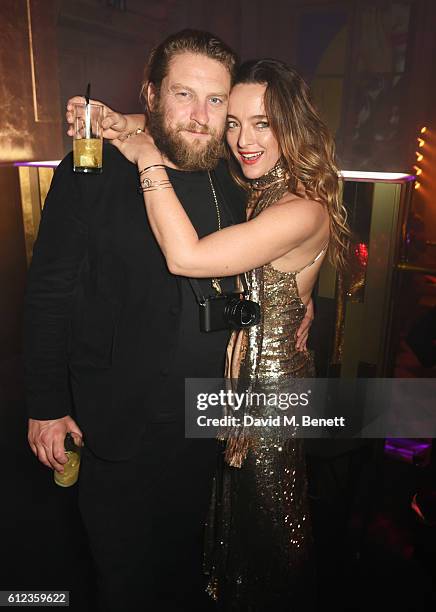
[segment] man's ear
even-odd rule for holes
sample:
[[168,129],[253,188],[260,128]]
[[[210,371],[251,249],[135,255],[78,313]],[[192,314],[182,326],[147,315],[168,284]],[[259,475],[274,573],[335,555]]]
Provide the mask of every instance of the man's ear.
[[147,107],[149,111],[153,111],[154,109],[156,97],[156,88],[154,84],[150,82],[147,87],[147,97],[146,95],[147,103]]

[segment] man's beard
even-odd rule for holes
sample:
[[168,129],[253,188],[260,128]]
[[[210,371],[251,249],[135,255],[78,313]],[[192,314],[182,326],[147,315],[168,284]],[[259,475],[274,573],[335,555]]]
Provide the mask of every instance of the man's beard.
[[[179,168],[187,171],[210,170],[215,168],[220,158],[224,157],[225,153],[223,138],[224,130],[220,133],[205,126],[201,126],[194,122],[186,124],[179,124],[174,128],[168,128],[165,124],[165,114],[159,103],[157,110],[149,113],[148,129],[158,148],[169,160]],[[196,140],[189,142],[183,138],[181,132],[186,130],[211,135],[206,144],[201,144],[202,135]]]

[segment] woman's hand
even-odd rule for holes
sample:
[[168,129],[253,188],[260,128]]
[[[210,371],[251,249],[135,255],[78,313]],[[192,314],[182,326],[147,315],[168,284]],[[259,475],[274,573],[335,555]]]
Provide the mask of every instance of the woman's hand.
[[162,155],[158,148],[157,148],[151,135],[147,131],[143,131],[140,133],[131,135],[123,140],[118,138],[112,141],[112,144],[117,147],[124,156],[130,161],[138,165],[139,171],[150,165],[160,164],[164,163]]
[[[142,129],[145,123],[145,119],[144,115],[133,114],[125,115],[115,111],[105,104],[97,100],[90,99],[90,103],[95,104],[99,104],[103,106],[103,118],[102,123],[103,133],[103,137],[108,140],[112,140],[117,139],[121,141],[125,140],[128,136],[138,128]],[[74,96],[67,101],[66,119],[68,124],[67,135],[74,136],[74,104],[85,104],[85,98],[81,96]]]

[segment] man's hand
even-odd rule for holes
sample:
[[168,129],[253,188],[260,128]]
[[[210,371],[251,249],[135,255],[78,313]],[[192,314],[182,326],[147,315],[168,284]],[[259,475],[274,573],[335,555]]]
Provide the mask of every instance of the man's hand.
[[311,297],[307,305],[306,312],[305,316],[302,321],[299,328],[296,333],[296,348],[298,351],[305,352],[307,349],[306,345],[309,333],[310,328],[314,319],[314,310],[312,298]]
[[[102,133],[104,138],[111,140],[115,139],[124,140],[127,136],[129,130],[128,121],[126,116],[113,110],[102,102],[90,99],[90,103],[95,104],[99,104],[103,106],[103,115],[104,117],[102,121],[103,132]],[[66,119],[68,124],[67,134],[70,136],[74,136],[74,104],[85,104],[85,98],[81,96],[76,96],[69,99],[67,103]]]
[[63,472],[63,466],[68,460],[67,456],[64,449],[64,441],[67,433],[71,433],[75,443],[78,446],[82,446],[83,435],[80,429],[72,418],[68,415],[60,419],[50,420],[41,420],[29,419],[28,428],[28,441],[32,451],[39,460],[48,467],[52,468],[61,473]]

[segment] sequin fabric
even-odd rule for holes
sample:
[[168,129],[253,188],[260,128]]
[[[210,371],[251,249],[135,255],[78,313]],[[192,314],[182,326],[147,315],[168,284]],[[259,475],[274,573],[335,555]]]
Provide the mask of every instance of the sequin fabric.
[[[311,532],[308,508],[307,486],[303,440],[295,438],[295,431],[289,431],[286,439],[274,428],[266,426],[258,429],[245,446],[229,448],[229,439],[224,439],[214,482],[210,511],[206,527],[205,570],[209,575],[208,593],[217,600],[218,609],[235,612],[244,612],[309,610],[313,590],[313,568],[311,560]],[[279,272],[269,264],[248,273],[250,298],[261,303],[262,319],[259,325],[233,334],[228,346],[227,377],[247,381],[250,391],[280,391],[281,385],[299,377],[312,377],[314,373],[312,355],[295,350],[295,334],[306,311],[298,293],[296,273]],[[285,177],[272,174],[259,188],[259,197],[252,213],[256,215],[282,197],[287,191]],[[271,409],[260,405],[254,409],[255,416],[269,416]]]

